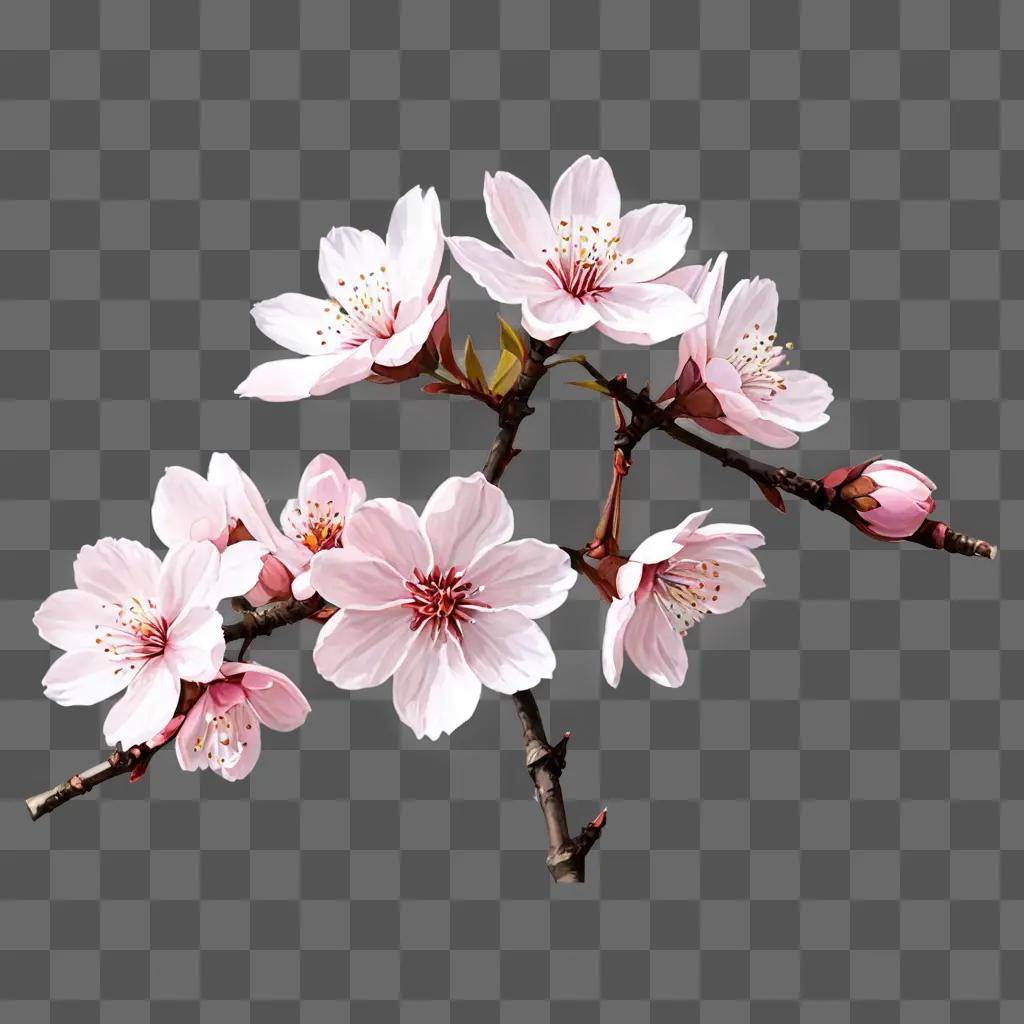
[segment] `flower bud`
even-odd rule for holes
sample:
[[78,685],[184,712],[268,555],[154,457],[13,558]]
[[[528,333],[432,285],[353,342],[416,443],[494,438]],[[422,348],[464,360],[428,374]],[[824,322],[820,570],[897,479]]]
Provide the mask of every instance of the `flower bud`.
[[897,460],[875,459],[854,467],[838,469],[827,475],[821,481],[826,490],[833,510],[839,512],[863,532],[878,539],[897,540],[909,538],[916,532],[935,507],[931,494],[936,486],[930,479],[910,465]]
[[263,559],[263,564],[257,583],[244,597],[254,606],[258,607],[276,601],[291,597],[292,576],[286,567],[279,559],[272,555],[266,555]]

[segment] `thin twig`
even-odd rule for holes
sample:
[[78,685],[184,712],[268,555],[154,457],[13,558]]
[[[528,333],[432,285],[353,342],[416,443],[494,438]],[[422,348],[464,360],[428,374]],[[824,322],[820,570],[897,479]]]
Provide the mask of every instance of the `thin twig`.
[[[546,824],[548,840],[547,866],[555,882],[580,883],[585,879],[585,857],[600,835],[607,818],[604,810],[575,837],[570,834],[559,777],[565,765],[565,754],[570,735],[568,731],[554,748],[548,742],[539,709],[532,690],[513,693],[512,698],[523,728],[526,762]],[[529,403],[536,387],[548,370],[545,360],[557,351],[562,340],[546,343],[530,339],[527,358],[515,384],[506,396],[499,413],[499,428],[483,468],[483,475],[496,485],[518,450],[514,446],[520,423],[534,411]],[[574,566],[587,565],[579,551],[565,548]]]
[[[608,379],[587,360],[581,357],[575,360],[605,389],[606,393],[631,411],[633,418],[630,428],[630,449],[644,434],[657,429],[683,444],[713,458],[726,467],[738,470],[756,483],[768,501],[781,511],[786,510],[779,492],[785,492],[822,510],[830,511],[857,526],[844,502],[835,501],[821,481],[803,476],[788,468],[770,464],[736,450],[719,445],[680,426],[669,413],[660,408],[645,391],[637,392],[629,387],[624,376]],[[906,541],[954,554],[995,558],[998,548],[986,541],[970,537],[951,528],[948,524],[926,518],[922,526]]]

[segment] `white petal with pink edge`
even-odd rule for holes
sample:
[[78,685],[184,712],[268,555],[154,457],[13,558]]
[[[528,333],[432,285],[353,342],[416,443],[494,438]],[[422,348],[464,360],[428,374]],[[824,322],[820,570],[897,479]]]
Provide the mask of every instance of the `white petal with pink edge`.
[[222,617],[214,608],[193,607],[175,620],[170,626],[164,651],[164,657],[170,670],[179,678],[199,682],[208,682],[216,676],[223,661],[225,646]]
[[119,742],[125,747],[144,742],[157,733],[173,717],[180,695],[180,681],[168,667],[163,658],[156,657],[150,660],[140,668],[130,683],[125,694],[110,710],[104,722],[104,736],[106,744],[113,746]]
[[490,483],[479,472],[467,477],[451,477],[438,486],[426,504],[421,519],[433,552],[435,564],[444,569],[454,567],[465,568],[477,557],[494,546],[510,539],[514,527],[512,509],[501,489]]
[[[377,498],[366,502],[355,511],[346,525],[344,542],[347,549],[354,549],[371,558],[376,558],[388,564],[404,579],[410,579],[414,568],[420,568],[427,572],[433,563],[434,557],[419,517],[411,506],[389,498]],[[315,568],[313,586],[322,593]]]
[[652,283],[616,283],[610,291],[587,296],[588,304],[592,304],[605,324],[614,330],[646,335],[655,343],[693,328],[704,321],[705,315],[685,292],[667,285]]
[[168,548],[189,541],[219,541],[227,527],[227,515],[223,496],[217,488],[201,475],[185,467],[173,466],[167,468],[155,488],[151,513],[154,532]]
[[161,566],[160,559],[152,551],[136,541],[122,538],[103,538],[94,545],[86,545],[80,551],[74,563],[74,576],[77,587],[120,606],[135,596],[155,598]]
[[554,292],[559,288],[552,275],[546,270],[522,263],[493,246],[469,236],[449,236],[446,240],[455,262],[467,272],[480,287],[484,288],[492,299],[499,302],[517,303],[529,296],[538,296]]
[[353,285],[358,285],[361,275],[384,273],[379,269],[387,265],[387,254],[384,241],[372,231],[343,226],[333,228],[320,242],[318,267],[322,283],[327,293],[335,298],[347,309],[347,303],[351,301]]
[[542,341],[548,341],[572,333],[583,331],[596,324],[600,318],[600,310],[590,303],[584,302],[563,291],[525,296],[521,312],[522,323],[530,336]]
[[563,220],[571,226],[574,221],[584,224],[611,221],[613,230],[618,227],[621,205],[620,193],[610,166],[605,159],[582,155],[561,174],[552,191],[550,209],[551,220],[556,229]]
[[391,297],[396,302],[404,302],[413,297],[422,296],[429,292],[436,279],[443,253],[443,238],[439,203],[436,191],[431,187],[422,192],[419,186],[415,186],[403,195],[394,206],[387,231],[386,244],[387,257],[386,272],[391,288]]
[[462,649],[466,663],[484,685],[500,693],[509,694],[535,686],[543,679],[551,678],[554,672],[556,660],[548,638],[537,624],[518,611],[505,609],[478,613],[475,622],[465,627]]
[[185,543],[171,549],[166,556],[162,565],[158,582],[156,600],[160,613],[167,621],[171,621],[192,607],[213,607],[219,598],[218,583],[220,568],[220,555],[215,546],[207,541]]
[[48,643],[65,650],[94,650],[98,624],[111,622],[116,610],[101,598],[80,589],[69,589],[51,594],[34,613],[33,622],[41,638]]
[[392,675],[405,657],[414,636],[410,628],[410,611],[398,605],[387,608],[367,610],[357,609],[344,609],[334,614],[321,630],[314,649],[313,658],[319,674],[340,688],[352,690],[377,686]]
[[438,739],[442,734],[449,734],[471,717],[479,701],[481,690],[480,680],[468,666],[459,646],[453,642],[431,643],[429,629],[423,628],[416,634],[406,657],[395,673],[393,692],[393,702],[399,718],[410,727],[418,738]]
[[487,217],[496,235],[518,260],[536,266],[544,266],[556,246],[557,240],[547,209],[530,186],[516,176],[499,170],[493,177],[485,172],[483,193]]
[[626,259],[618,261],[614,275],[616,282],[647,282],[659,277],[667,272],[683,258],[692,228],[692,220],[686,216],[686,206],[657,202],[629,212],[622,216],[618,230],[618,250]]
[[434,325],[444,311],[450,277],[445,276],[439,283],[430,301],[425,303],[422,311],[408,325],[403,325],[405,308],[400,309],[396,326],[401,328],[383,343],[376,355],[376,362],[383,366],[399,366],[411,361],[420,351],[427,340]]
[[116,673],[119,666],[99,649],[72,651],[61,656],[52,664],[42,680],[45,696],[58,704],[68,706],[93,705],[123,690],[131,678],[126,672]]
[[360,340],[360,333],[354,330],[349,320],[342,315],[339,306],[330,300],[293,293],[287,293],[255,304],[250,312],[258,329],[278,345],[299,355],[310,356],[332,354],[356,340]]
[[682,638],[673,625],[653,599],[639,601],[636,610],[625,630],[625,650],[636,667],[646,676],[660,685],[674,688],[683,685],[688,665],[688,659]]
[[255,541],[240,541],[228,546],[221,554],[218,584],[218,596],[222,598],[244,595],[256,585],[263,567],[263,556],[268,553],[264,546]]
[[636,610],[636,602],[632,594],[628,597],[613,599],[607,611],[602,646],[602,668],[605,679],[612,687],[618,687],[622,669],[625,631]]
[[311,396],[318,383],[347,360],[349,352],[358,350],[347,351],[325,356],[311,356],[303,358],[271,360],[254,367],[250,373],[235,389],[235,394],[242,397],[259,398],[265,401],[278,402],[294,401]]
[[495,545],[477,556],[466,569],[465,578],[480,589],[479,599],[494,608],[512,608],[532,618],[540,618],[563,605],[578,576],[571,567],[569,556],[559,547],[530,538]]
[[313,560],[310,572],[310,586],[314,592],[318,592],[339,608],[372,609],[380,608],[408,599],[409,595],[404,584],[404,578],[389,564],[381,559],[370,556],[355,547],[348,546],[319,552]]

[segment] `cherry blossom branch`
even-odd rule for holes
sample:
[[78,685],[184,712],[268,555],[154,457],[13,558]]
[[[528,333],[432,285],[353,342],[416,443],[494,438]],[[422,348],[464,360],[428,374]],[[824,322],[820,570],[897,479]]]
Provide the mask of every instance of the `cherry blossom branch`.
[[[570,833],[560,781],[561,773],[565,766],[569,732],[553,747],[549,744],[540,711],[532,690],[522,690],[511,696],[523,729],[526,762],[545,821],[548,840],[547,866],[555,882],[582,883],[585,879],[585,857],[599,838],[607,819],[607,809],[603,810],[575,836]],[[514,445],[519,427],[524,419],[534,411],[529,403],[535,389],[548,370],[546,360],[557,351],[563,339],[545,343],[531,338],[523,367],[515,383],[506,395],[498,412],[499,429],[481,472],[490,483],[498,484],[507,466],[519,451]],[[574,566],[586,564],[580,552],[566,549]]]
[[[122,775],[131,773],[131,781],[135,781],[144,774],[153,755],[173,742],[188,710],[202,692],[199,684],[183,681],[180,700],[175,716],[161,732],[144,743],[134,745],[126,750],[118,745],[106,759],[47,790],[25,800],[31,819],[36,820],[75,798],[89,792],[98,785]],[[269,635],[276,629],[314,617],[321,619],[328,617],[332,609],[325,609],[322,599],[317,596],[307,601],[289,599],[244,612],[238,621],[224,626],[223,631],[226,644],[243,639],[238,659],[243,661],[245,652],[256,637]]]
[[[756,483],[768,501],[781,512],[786,510],[779,491],[790,494],[824,511],[829,511],[856,525],[856,514],[846,502],[837,499],[837,492],[821,481],[805,477],[788,468],[769,464],[739,451],[719,445],[704,437],[686,430],[652,400],[646,388],[638,392],[629,387],[624,374],[608,379],[584,357],[577,356],[567,360],[580,364],[607,395],[631,411],[632,421],[617,432],[616,449],[628,454],[643,435],[657,428],[679,442],[719,461],[722,465],[739,471]],[[998,550],[995,544],[953,530],[948,524],[926,518],[918,530],[904,540],[949,553],[994,559]]]

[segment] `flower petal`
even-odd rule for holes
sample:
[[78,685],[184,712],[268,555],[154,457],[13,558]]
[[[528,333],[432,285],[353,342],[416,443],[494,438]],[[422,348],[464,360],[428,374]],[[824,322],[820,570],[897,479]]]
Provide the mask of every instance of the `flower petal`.
[[[235,389],[236,395],[274,402],[294,401],[311,396],[318,384],[347,362],[350,353],[360,349],[349,349],[344,352],[325,356],[312,356],[295,359],[270,360],[254,367],[248,376]],[[346,372],[355,373],[350,366]]]
[[745,333],[752,333],[755,324],[763,337],[774,332],[777,320],[778,302],[778,293],[774,282],[769,279],[755,278],[751,280],[741,280],[733,287],[722,306],[718,322],[713,354],[727,359]]
[[625,631],[636,610],[636,601],[632,594],[624,599],[613,599],[607,611],[602,646],[602,668],[605,679],[612,687],[617,687],[620,680],[623,663],[623,652]]
[[310,586],[338,608],[377,609],[408,599],[409,595],[404,585],[404,579],[391,565],[380,559],[372,557],[353,547],[349,546],[319,552],[313,559],[310,575]]
[[74,576],[77,587],[120,606],[134,596],[149,598],[155,597],[161,565],[158,556],[137,541],[121,538],[103,538],[94,545],[86,545],[80,551],[74,563]]
[[[863,472],[882,486],[901,488],[918,494],[923,497],[927,496],[936,489],[936,484],[924,474],[912,466],[899,460],[889,459],[881,459],[873,461]],[[907,486],[908,482],[903,478],[905,474],[923,485],[924,490],[920,491]]]
[[464,627],[463,655],[469,667],[484,685],[500,693],[509,694],[535,686],[543,679],[550,679],[554,672],[556,660],[548,638],[537,624],[518,611],[505,609],[478,613],[474,622]]
[[33,622],[41,638],[49,644],[67,651],[80,650],[94,651],[98,625],[111,620],[114,610],[100,598],[83,590],[71,589],[57,592],[49,596],[33,615]]
[[610,291],[590,295],[587,300],[596,310],[602,322],[613,330],[651,336],[652,342],[658,342],[692,329],[704,321],[706,315],[685,292],[667,285],[651,283],[614,284]]
[[458,645],[453,642],[431,643],[429,629],[421,629],[416,635],[407,656],[395,673],[393,703],[400,719],[411,728],[418,738],[438,739],[441,734],[452,732],[471,717],[479,701],[481,690],[480,680],[469,668]]
[[445,276],[438,285],[431,299],[424,309],[413,321],[386,340],[376,353],[375,361],[384,366],[400,366],[412,360],[420,351],[427,340],[435,324],[444,312],[450,276]]
[[593,221],[602,225],[608,220],[612,221],[612,231],[619,222],[621,205],[620,194],[611,167],[605,159],[583,155],[562,173],[552,190],[551,201],[551,222],[556,228],[562,220],[572,225],[574,221],[581,223]]
[[215,713],[212,708],[211,696],[212,686],[206,688],[189,710],[175,738],[175,751],[180,768],[185,771],[194,771],[207,767],[207,752],[204,743],[208,725],[207,716]]
[[656,564],[669,558],[679,550],[681,544],[675,539],[680,527],[677,527],[657,532],[643,540],[629,557],[630,561],[645,564]]
[[494,545],[478,555],[466,569],[466,578],[480,590],[479,598],[493,608],[512,608],[531,618],[538,618],[548,614],[563,604],[576,581],[577,574],[571,567],[569,556],[558,546],[528,538]]
[[320,242],[318,267],[321,280],[327,294],[335,297],[345,308],[351,299],[353,282],[358,283],[360,274],[381,274],[380,267],[387,265],[387,251],[384,241],[372,231],[343,226],[333,228]]
[[244,595],[256,585],[263,568],[263,556],[268,553],[264,546],[255,541],[241,541],[227,546],[221,555],[217,593],[222,598]]
[[[412,569],[419,568],[429,572],[434,560],[426,535],[416,512],[408,505],[389,498],[379,498],[366,502],[355,511],[346,525],[344,537],[345,550],[354,549],[371,558],[378,559],[388,564],[404,579],[412,578]],[[316,567],[314,567],[313,585],[320,591]]]
[[246,692],[247,700],[263,724],[276,731],[285,732],[299,728],[304,722],[311,710],[309,703],[299,688],[284,674],[264,666],[249,663],[244,666],[244,671],[232,673],[232,677],[240,681]]
[[387,231],[387,274],[393,301],[403,302],[412,297],[425,296],[433,286],[439,270],[444,246],[438,197],[433,187],[422,191],[418,185],[403,195],[395,204]]
[[219,541],[227,527],[227,516],[222,494],[206,478],[191,470],[177,465],[168,468],[156,485],[151,513],[154,531],[161,541],[169,548],[187,541]]
[[539,340],[549,340],[585,330],[597,323],[601,312],[590,303],[583,302],[564,291],[559,290],[553,293],[525,297],[521,312],[523,325],[531,336]]
[[313,652],[314,661],[320,675],[342,689],[354,690],[377,686],[391,676],[402,662],[413,640],[408,609],[397,606],[378,609],[344,609],[334,614],[321,630]]
[[483,241],[467,236],[458,236],[445,239],[454,259],[492,299],[498,302],[518,303],[528,296],[549,294],[556,291],[559,287],[548,271],[521,262]]
[[531,265],[542,266],[547,262],[548,254],[557,244],[556,237],[547,209],[530,186],[519,178],[505,171],[498,171],[493,177],[485,172],[483,193],[487,217],[496,235],[518,260]]
[[332,354],[357,338],[345,318],[339,318],[339,306],[329,300],[295,293],[287,293],[255,304],[250,312],[257,327],[263,334],[282,347],[300,355],[309,356]]
[[160,614],[170,622],[192,607],[213,607],[218,600],[217,587],[220,569],[220,554],[212,543],[205,541],[184,543],[169,551],[161,567],[157,588],[156,601]]
[[799,370],[782,371],[777,374],[786,385],[784,389],[777,389],[762,411],[764,416],[783,426],[796,431],[805,431],[818,428],[828,422],[830,418],[825,409],[833,402],[834,395],[828,383],[818,375]]
[[872,531],[880,536],[891,539],[900,539],[910,536],[920,527],[926,517],[934,508],[934,503],[930,497],[921,500],[894,488],[881,488],[871,495],[881,503],[878,508],[859,512],[860,517],[871,525]]
[[88,651],[84,650],[65,653],[52,664],[42,680],[45,696],[61,705],[70,706],[93,705],[124,689],[131,677],[123,672],[115,674],[119,665],[97,649]]
[[216,676],[223,661],[225,646],[222,615],[214,608],[192,607],[172,623],[169,629],[164,655],[169,669],[177,678],[200,682],[208,682]]
[[480,555],[494,546],[509,540],[513,531],[513,515],[511,507],[500,488],[490,483],[479,472],[467,477],[451,477],[438,486],[426,504],[421,519],[433,552],[434,563],[444,571],[452,567],[466,568]]
[[124,748],[144,742],[154,735],[173,717],[180,695],[180,683],[162,658],[155,657],[142,666],[129,685],[125,694],[110,710],[104,722],[104,736],[106,744],[113,746],[120,742]]
[[379,342],[372,343],[367,342],[347,351],[342,359],[335,359],[332,366],[313,383],[310,389],[310,396],[320,396],[365,379],[370,374],[372,365],[375,360],[375,347]]
[[618,263],[615,276],[617,282],[649,282],[670,270],[683,258],[693,225],[683,205],[664,203],[654,203],[626,213],[620,220],[618,231],[619,238],[618,249],[625,259]]
[[638,603],[636,611],[625,630],[625,649],[634,665],[646,676],[660,685],[677,688],[683,684],[688,666],[688,659],[682,638],[654,600],[649,599]]

